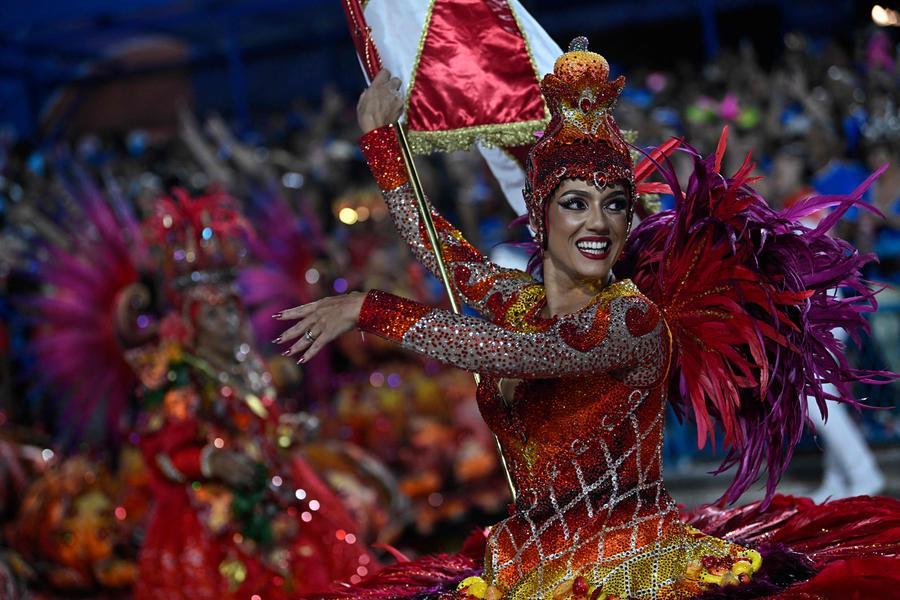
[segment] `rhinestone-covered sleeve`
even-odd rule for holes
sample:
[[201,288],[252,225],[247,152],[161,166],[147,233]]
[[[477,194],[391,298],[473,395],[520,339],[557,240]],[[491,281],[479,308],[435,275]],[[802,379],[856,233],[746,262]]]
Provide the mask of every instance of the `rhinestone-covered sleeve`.
[[399,343],[404,347],[463,369],[505,377],[540,378],[584,375],[601,372],[620,371],[628,384],[639,386],[653,386],[663,374],[667,361],[668,351],[665,325],[656,307],[642,296],[617,296],[606,302],[596,303],[579,312],[556,319],[545,331],[525,333],[510,330],[481,319],[433,308],[374,289],[368,293],[363,305],[358,325],[361,329]]
[[[530,276],[519,270],[501,268],[489,260],[464,239],[463,235],[440,215],[426,199],[440,244],[441,252],[457,296],[491,321],[502,322],[517,293],[524,286],[535,282]],[[386,204],[398,231],[417,259],[436,276],[440,276],[427,232],[420,218],[414,193],[409,183],[398,140],[392,126],[385,126],[365,134],[360,141],[360,146],[377,182],[383,191]]]

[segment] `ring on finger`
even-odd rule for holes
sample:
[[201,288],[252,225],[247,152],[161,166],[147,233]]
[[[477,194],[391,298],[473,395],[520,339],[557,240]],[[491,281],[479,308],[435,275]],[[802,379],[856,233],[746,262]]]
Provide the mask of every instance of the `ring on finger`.
[[304,336],[307,340],[311,342],[315,340],[317,336],[313,336],[311,330],[309,329],[305,332]]

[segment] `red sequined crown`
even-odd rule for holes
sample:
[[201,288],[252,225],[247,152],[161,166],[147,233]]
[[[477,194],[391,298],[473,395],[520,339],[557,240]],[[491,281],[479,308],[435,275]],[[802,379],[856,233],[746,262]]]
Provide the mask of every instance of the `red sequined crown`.
[[600,187],[616,181],[625,182],[633,195],[634,191],[633,165],[628,146],[612,115],[612,109],[624,85],[624,76],[608,81],[609,65],[603,56],[587,50],[588,40],[584,37],[578,37],[571,42],[568,52],[558,58],[554,67],[554,72],[546,75],[541,82],[541,88],[551,113],[551,120],[541,139],[532,147],[527,161],[525,199],[531,223],[535,231],[537,241],[543,246],[545,239],[546,201],[563,179],[579,179],[594,183]]

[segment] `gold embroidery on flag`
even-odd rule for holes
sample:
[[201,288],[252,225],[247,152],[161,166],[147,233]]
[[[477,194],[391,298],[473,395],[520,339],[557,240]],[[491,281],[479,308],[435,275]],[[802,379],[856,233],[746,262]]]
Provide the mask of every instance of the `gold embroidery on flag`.
[[429,154],[433,152],[449,152],[468,149],[476,142],[480,142],[489,147],[516,146],[535,142],[534,133],[545,128],[549,120],[532,120],[511,123],[485,124],[443,131],[419,131],[407,129],[407,135],[412,151],[416,154]]

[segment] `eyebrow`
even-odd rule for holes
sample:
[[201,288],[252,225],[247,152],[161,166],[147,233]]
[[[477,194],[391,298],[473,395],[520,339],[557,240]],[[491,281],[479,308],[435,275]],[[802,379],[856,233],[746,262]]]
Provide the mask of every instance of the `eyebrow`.
[[584,190],[576,189],[570,189],[572,190],[567,190],[562,193],[560,197],[564,197],[568,195],[576,195],[582,197],[590,197],[590,192]]
[[[576,189],[571,189],[563,192],[559,197],[560,200],[570,195],[574,195],[582,198],[591,199],[592,193],[586,190]],[[604,201],[618,198],[619,197],[627,198],[626,194],[624,190],[618,189],[611,193],[610,195],[603,199]]]

